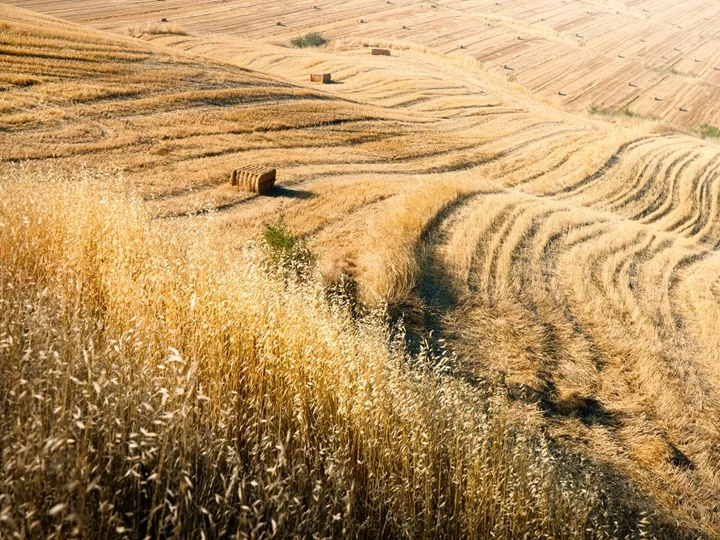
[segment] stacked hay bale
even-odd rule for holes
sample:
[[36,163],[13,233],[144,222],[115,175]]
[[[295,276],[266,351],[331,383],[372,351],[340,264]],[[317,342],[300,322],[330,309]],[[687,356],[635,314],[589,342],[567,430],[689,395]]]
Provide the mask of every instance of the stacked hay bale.
[[310,81],[312,82],[325,84],[329,84],[332,82],[331,75],[330,73],[323,73],[321,74],[310,74]]
[[233,170],[231,177],[231,185],[236,186],[246,191],[255,192],[261,194],[265,194],[272,190],[276,179],[276,170],[262,166],[250,165],[237,169]]

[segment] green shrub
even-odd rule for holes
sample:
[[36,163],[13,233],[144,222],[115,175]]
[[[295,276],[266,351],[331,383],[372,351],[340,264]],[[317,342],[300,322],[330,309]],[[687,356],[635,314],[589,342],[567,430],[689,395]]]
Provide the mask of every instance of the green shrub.
[[291,40],[291,45],[297,48],[318,47],[328,42],[321,34],[316,32],[306,34],[305,36],[295,38]]
[[311,254],[305,242],[291,231],[284,222],[284,218],[281,214],[275,224],[265,224],[265,228],[263,234],[263,238],[268,249],[269,257],[273,264],[281,268],[287,269],[302,270],[311,262],[312,258]]
[[698,127],[697,129],[698,134],[703,138],[709,138],[707,137],[716,138],[720,137],[720,129],[710,124],[705,123]]
[[[635,117],[641,116],[632,111],[629,107],[625,106],[619,110],[615,111],[611,109],[604,108],[594,103],[590,105],[588,110],[589,114],[593,115],[612,116],[616,116],[620,115],[632,118]],[[643,118],[649,118],[648,116]]]

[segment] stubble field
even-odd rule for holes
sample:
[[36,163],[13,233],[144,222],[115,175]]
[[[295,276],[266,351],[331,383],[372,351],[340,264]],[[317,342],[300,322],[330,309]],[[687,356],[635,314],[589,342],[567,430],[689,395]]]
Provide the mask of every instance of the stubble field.
[[[342,369],[323,364],[301,397],[277,399],[276,437],[284,430],[322,430],[326,447],[359,453],[403,487],[388,493],[358,480],[364,474],[349,464],[324,497],[337,497],[352,480],[363,487],[364,504],[335,499],[315,518],[325,534],[414,531],[414,535],[565,535],[589,525],[599,536],[640,535],[645,525],[656,535],[719,536],[720,358],[720,154],[717,144],[692,134],[700,123],[717,123],[716,86],[720,76],[720,43],[712,29],[720,11],[711,1],[674,6],[669,2],[452,2],[298,3],[188,2],[165,1],[128,4],[17,1],[11,3],[93,26],[96,30],[7,6],[0,6],[0,171],[4,193],[4,276],[34,275],[25,285],[42,297],[42,282],[55,283],[50,267],[78,263],[71,249],[56,253],[45,236],[74,230],[72,215],[100,236],[104,219],[120,231],[127,207],[143,216],[136,228],[153,230],[149,242],[200,242],[201,251],[161,253],[139,270],[129,261],[123,298],[89,265],[95,311],[80,314],[89,336],[105,340],[136,311],[153,344],[144,360],[155,368],[165,346],[197,359],[246,358],[264,324],[273,329],[273,281],[264,286],[262,299],[251,297],[252,284],[232,282],[248,246],[279,214],[316,256],[320,287],[345,286],[354,304],[385,307],[391,321],[403,320],[407,330],[406,356],[417,356],[422,343],[452,366],[430,390],[391,371],[386,395],[412,395],[407,414],[378,416],[377,426],[427,421],[437,405],[445,416],[473,415],[470,439],[453,438],[463,427],[443,423],[432,435],[437,454],[423,455],[422,428],[393,451],[423,458],[404,465],[385,460],[361,442],[362,407],[335,415],[338,399],[352,401],[359,390],[342,386]],[[544,515],[542,496],[512,491],[523,482],[512,474],[481,477],[470,459],[487,399],[497,400],[507,423],[546,442],[559,464],[551,475],[531,459],[527,469],[568,488],[569,505]],[[280,317],[289,328],[258,354],[292,357],[298,364],[347,354],[350,377],[370,377],[370,351],[385,351],[384,325],[346,338],[359,345],[333,341],[314,357],[311,324],[339,340],[348,327],[334,327],[333,316],[308,308],[315,322]],[[540,499],[537,522],[493,515],[480,523],[471,516],[495,497],[449,496],[458,505],[454,512],[433,514],[443,488],[414,507],[419,490],[449,482],[450,471],[461,471],[463,490],[471,480],[510,489],[509,506]],[[260,312],[232,354],[222,347],[223,333],[185,310],[183,280],[203,282],[216,307],[205,314],[216,325],[252,306]],[[284,511],[311,533],[300,509],[311,506],[313,477],[293,473],[285,486],[303,501],[293,508],[264,503],[265,515],[220,518],[225,527],[266,527]],[[231,169],[250,162],[278,168],[278,187],[270,198],[241,192],[227,185]],[[15,288],[4,288],[5,303],[18,306],[4,321],[2,339],[14,345],[32,323]],[[183,531],[168,505],[160,518],[117,517],[120,527]],[[12,367],[29,349],[2,347],[7,388],[20,395],[29,377]],[[92,218],[72,198],[92,204],[100,183],[132,196],[131,202],[103,203]],[[134,279],[149,291],[157,286],[178,303],[147,306],[130,293]],[[232,364],[222,385],[208,372],[197,376],[218,401],[239,376]],[[309,407],[319,399],[323,422],[282,417],[299,399]],[[286,42],[312,29],[331,39],[320,49],[292,49]],[[80,193],[44,178],[98,176],[105,178]],[[41,220],[44,207],[62,225],[35,233],[24,230],[23,219]],[[154,286],[153,267],[186,258],[193,271],[171,270]],[[445,393],[449,384],[461,386],[451,401],[423,402],[422,391]],[[17,256],[32,240],[48,252],[30,264]],[[215,426],[233,425],[223,411],[192,410]],[[257,443],[245,462],[270,466],[260,447],[268,441],[256,430]],[[54,294],[80,303],[89,299],[63,280]],[[310,85],[310,72],[332,72],[335,85]],[[566,480],[576,459],[585,463],[586,478]],[[37,207],[22,201],[21,192],[37,184]],[[322,450],[298,436],[297,456]],[[367,45],[389,46],[391,57],[371,57]],[[247,290],[246,304],[223,304],[237,290]],[[491,451],[481,459],[499,468],[505,458]],[[5,424],[6,448],[31,448],[10,436]],[[333,421],[343,426],[349,439],[332,439]],[[543,484],[546,500],[565,501],[559,493]],[[31,524],[9,502],[13,523]],[[143,257],[140,244],[115,257]],[[3,403],[7,411],[22,412],[20,398]],[[299,374],[283,370],[277,389]],[[1,459],[11,471],[18,461],[6,452]],[[87,322],[94,317],[106,321],[101,333]],[[253,384],[266,384],[262,369],[251,376]],[[190,520],[188,530],[218,527]],[[245,407],[257,406],[246,383]],[[154,469],[138,472],[140,488]],[[375,394],[367,403],[382,408],[383,399]],[[204,276],[217,274],[218,293]],[[36,470],[38,486],[53,482]],[[293,331],[304,332],[302,346],[293,341]],[[155,325],[158,312],[174,319]],[[152,451],[143,467],[157,467]],[[609,114],[628,106],[633,114]],[[594,103],[604,114],[587,114]]]

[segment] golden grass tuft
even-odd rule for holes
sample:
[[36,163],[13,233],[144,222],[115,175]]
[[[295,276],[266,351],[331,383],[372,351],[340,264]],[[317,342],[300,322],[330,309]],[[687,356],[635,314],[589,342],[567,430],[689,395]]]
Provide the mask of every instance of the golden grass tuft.
[[128,34],[134,37],[141,37],[145,35],[172,35],[185,36],[189,33],[181,26],[174,23],[161,22],[159,23],[148,23],[134,26],[128,30]]
[[380,315],[353,320],[341,303],[330,302],[311,276],[303,284],[273,276],[256,247],[227,254],[210,249],[209,228],[173,229],[151,218],[140,202],[123,193],[111,177],[80,172],[69,179],[47,172],[39,176],[16,169],[12,178],[0,179],[0,460],[0,534],[4,536],[151,536],[197,537],[239,535],[394,537],[552,537],[641,535],[659,525],[632,510],[608,502],[603,493],[603,477],[588,465],[563,472],[545,439],[509,416],[500,393],[443,375],[443,360],[408,356],[390,336]]

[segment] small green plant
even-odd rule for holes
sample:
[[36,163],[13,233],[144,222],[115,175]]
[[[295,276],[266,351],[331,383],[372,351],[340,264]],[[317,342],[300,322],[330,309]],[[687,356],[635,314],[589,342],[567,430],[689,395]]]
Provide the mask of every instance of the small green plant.
[[264,240],[269,252],[269,258],[275,266],[285,269],[302,271],[311,262],[312,258],[311,254],[305,242],[291,231],[284,222],[284,217],[281,213],[276,223],[272,224],[266,223],[263,235]]
[[305,36],[295,38],[291,40],[291,45],[296,48],[318,47],[328,42],[320,33],[316,32],[306,34]]
[[716,138],[720,137],[720,129],[710,124],[705,123],[697,128],[697,132],[700,137],[705,138]]
[[592,115],[598,115],[612,117],[624,116],[630,118],[639,118],[649,120],[657,120],[657,118],[652,116],[643,115],[631,110],[627,105],[618,110],[608,109],[594,103],[588,108],[588,113]]

